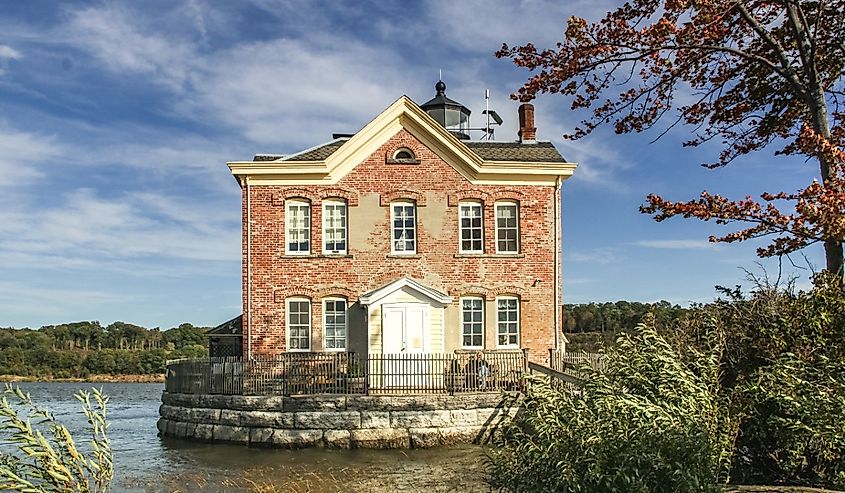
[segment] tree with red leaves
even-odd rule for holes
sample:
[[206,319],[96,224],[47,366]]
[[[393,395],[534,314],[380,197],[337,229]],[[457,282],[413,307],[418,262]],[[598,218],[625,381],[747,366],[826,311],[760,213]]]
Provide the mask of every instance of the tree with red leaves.
[[[512,98],[527,101],[542,93],[559,93],[572,97],[572,109],[591,109],[591,116],[564,138],[579,139],[603,124],[613,124],[616,133],[643,132],[665,117],[671,121],[660,136],[679,123],[694,127],[686,146],[696,146],[720,138],[723,148],[717,161],[703,165],[712,168],[726,165],[738,157],[777,144],[777,154],[804,155],[819,162],[819,180],[794,193],[763,193],[759,202],[750,197],[734,201],[704,191],[698,200],[674,203],[652,193],[641,210],[659,221],[678,215],[723,223],[749,223],[747,228],[709,240],[729,242],[774,235],[773,242],[757,251],[760,256],[784,255],[814,243],[824,243],[827,271],[843,273],[843,239],[845,235],[845,100],[845,0],[631,0],[593,24],[575,16],[569,19],[564,40],[551,49],[538,50],[532,43],[517,47],[502,46],[495,56],[511,58],[517,65],[536,72]],[[787,200],[793,210],[784,213],[775,202]]]

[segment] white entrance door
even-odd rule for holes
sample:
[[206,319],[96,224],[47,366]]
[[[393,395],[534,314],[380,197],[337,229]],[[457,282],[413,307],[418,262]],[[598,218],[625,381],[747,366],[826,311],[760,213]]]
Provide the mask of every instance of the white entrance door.
[[384,382],[386,387],[405,387],[426,385],[430,379],[428,361],[422,359],[421,353],[425,353],[429,345],[428,338],[428,305],[416,303],[404,303],[400,304],[386,304],[382,306],[382,325],[384,364]]
[[428,305],[415,303],[407,304],[387,304],[382,306],[383,314],[383,354],[422,353],[426,351]]

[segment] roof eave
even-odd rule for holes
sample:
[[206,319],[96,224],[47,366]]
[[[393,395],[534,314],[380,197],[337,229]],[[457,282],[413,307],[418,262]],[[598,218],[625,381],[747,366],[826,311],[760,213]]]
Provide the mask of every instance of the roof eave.
[[321,161],[296,161],[295,157],[303,153],[298,153],[283,160],[269,161],[234,161],[226,164],[235,177],[246,177],[248,183],[267,184],[286,182],[293,184],[334,184],[376,148],[402,128],[408,130],[471,182],[495,182],[504,180],[508,183],[519,183],[521,176],[525,176],[528,184],[543,184],[561,178],[566,179],[573,174],[577,164],[556,161],[548,162],[524,162],[485,160],[463,142],[439,124],[407,96],[402,96],[393,103],[325,159]]

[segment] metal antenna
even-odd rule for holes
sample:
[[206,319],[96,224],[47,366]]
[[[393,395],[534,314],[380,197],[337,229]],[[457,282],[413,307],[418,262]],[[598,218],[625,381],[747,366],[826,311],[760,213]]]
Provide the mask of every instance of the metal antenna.
[[502,126],[503,120],[502,119],[495,110],[490,110],[489,107],[490,90],[485,88],[485,104],[486,108],[483,113],[486,117],[486,127],[479,130],[484,130],[485,134],[484,139],[489,141],[494,140],[494,130],[492,125]]
[[490,93],[489,89],[485,89],[485,111],[484,113],[486,117],[486,124],[485,139],[489,141],[491,136],[490,129],[490,125],[489,102],[489,97]]
[[439,69],[439,80],[442,81],[442,69]]

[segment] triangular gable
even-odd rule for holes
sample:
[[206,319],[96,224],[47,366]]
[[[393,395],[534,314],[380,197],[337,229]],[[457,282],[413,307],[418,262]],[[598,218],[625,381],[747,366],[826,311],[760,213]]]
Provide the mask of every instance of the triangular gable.
[[407,277],[403,277],[367,293],[359,297],[359,303],[362,305],[372,305],[392,294],[402,289],[406,288],[418,294],[445,305],[452,302],[453,298],[447,294],[431,287],[427,286]]
[[572,163],[544,163],[540,162],[518,163],[486,162],[461,141],[438,123],[407,96],[402,96],[322,161],[297,161],[296,154],[279,161],[256,162],[252,161],[227,163],[235,176],[246,176],[250,178],[250,183],[265,184],[280,182],[295,184],[334,184],[365,160],[402,129],[406,130],[468,180],[472,182],[492,181],[511,182],[516,181],[553,182],[571,177],[576,165]]
[[324,162],[330,174],[340,179],[371,155],[403,128],[469,180],[474,179],[481,170],[482,160],[463,143],[437,122],[404,94],[373,120],[351,138]]

